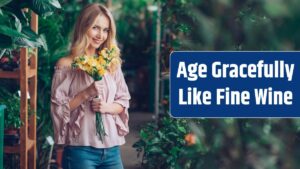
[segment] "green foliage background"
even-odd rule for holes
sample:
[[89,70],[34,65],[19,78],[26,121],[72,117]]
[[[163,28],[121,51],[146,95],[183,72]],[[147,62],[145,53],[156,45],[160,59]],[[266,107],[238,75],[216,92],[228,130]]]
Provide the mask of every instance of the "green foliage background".
[[[299,164],[299,158],[300,120],[296,118],[292,119],[175,119],[168,116],[168,99],[164,99],[161,104],[165,111],[164,115],[158,119],[158,123],[150,123],[143,128],[140,133],[140,140],[133,145],[143,157],[143,168],[163,169],[168,168],[188,168],[211,169],[215,168],[228,169],[295,169]],[[162,24],[161,65],[163,71],[169,71],[169,55],[172,50],[265,50],[270,51],[299,50],[299,30],[300,12],[296,9],[300,2],[295,0],[284,1],[280,0],[269,1],[265,0],[247,0],[243,1],[233,0],[192,0],[188,1],[182,0],[159,0],[162,8]],[[196,134],[197,143],[189,147],[183,137],[190,133]],[[164,98],[168,98],[167,92]]]

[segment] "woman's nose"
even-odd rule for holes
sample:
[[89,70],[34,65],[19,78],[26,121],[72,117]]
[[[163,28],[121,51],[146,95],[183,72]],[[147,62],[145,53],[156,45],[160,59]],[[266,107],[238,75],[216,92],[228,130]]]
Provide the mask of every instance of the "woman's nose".
[[102,30],[99,30],[97,34],[97,38],[103,39],[103,36],[104,34]]
[[100,30],[97,32],[97,38],[102,38],[102,34]]

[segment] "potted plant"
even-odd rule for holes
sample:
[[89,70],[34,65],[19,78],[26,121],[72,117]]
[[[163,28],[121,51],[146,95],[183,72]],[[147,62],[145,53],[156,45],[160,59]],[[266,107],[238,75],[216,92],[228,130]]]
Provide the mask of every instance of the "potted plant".
[[13,71],[13,70],[18,68],[19,66],[20,52],[19,50],[15,50],[11,51],[7,50],[1,58],[0,61],[0,69],[4,70],[5,71]]
[[7,145],[14,145],[19,143],[19,130],[23,123],[21,119],[20,118],[20,98],[15,94],[10,94],[9,96],[2,100],[1,101],[2,104],[6,105],[7,108],[5,109],[4,118],[4,144]]
[[[19,93],[12,94],[8,91],[0,88],[0,103],[6,106],[6,108],[4,114],[4,141],[5,145],[14,145],[19,143],[19,131],[20,127],[24,124],[20,117],[20,98],[18,94]],[[30,105],[28,105],[28,114],[29,118],[32,115],[36,114],[35,111],[30,108]],[[27,124],[30,125],[30,124],[31,123]]]

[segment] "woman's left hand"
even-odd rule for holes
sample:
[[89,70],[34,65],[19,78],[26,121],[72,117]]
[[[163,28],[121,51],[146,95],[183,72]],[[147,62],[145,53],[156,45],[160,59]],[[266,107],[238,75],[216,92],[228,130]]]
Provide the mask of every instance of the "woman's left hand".
[[109,103],[106,102],[101,100],[102,99],[96,98],[95,97],[92,101],[91,107],[92,105],[92,110],[95,112],[107,113],[109,112],[109,108],[111,107]]

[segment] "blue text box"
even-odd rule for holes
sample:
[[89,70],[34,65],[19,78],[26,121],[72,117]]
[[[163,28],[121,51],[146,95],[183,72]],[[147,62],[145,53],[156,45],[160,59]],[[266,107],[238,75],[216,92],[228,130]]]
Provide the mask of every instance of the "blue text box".
[[[173,52],[170,56],[170,112],[173,117],[235,117],[239,118],[250,117],[300,117],[300,102],[299,98],[300,94],[299,72],[300,60],[300,52]],[[192,73],[194,70],[198,72]]]

